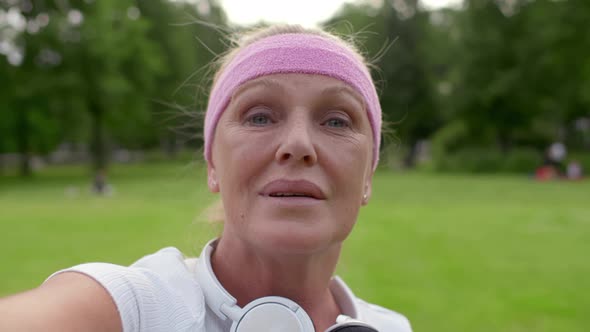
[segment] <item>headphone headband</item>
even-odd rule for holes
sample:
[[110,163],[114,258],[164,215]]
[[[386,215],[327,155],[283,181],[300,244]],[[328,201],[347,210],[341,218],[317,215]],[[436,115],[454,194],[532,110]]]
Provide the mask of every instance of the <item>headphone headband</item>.
[[[215,275],[211,263],[211,257],[217,240],[211,240],[204,248],[196,264],[195,272],[197,281],[201,287],[207,305],[218,317],[224,321],[229,318],[232,322],[231,332],[255,332],[265,331],[270,326],[277,331],[290,332],[316,332],[312,321],[304,309],[290,299],[276,296],[270,296],[257,299],[251,302],[241,309],[237,304],[237,300],[225,290]],[[346,316],[342,315],[337,318],[337,324],[325,332],[345,332],[349,331],[378,332],[372,327]]]
[[[216,239],[215,239],[208,242],[204,248],[196,265],[196,278],[203,291],[207,303],[211,310],[220,318],[224,320],[228,318],[233,319],[238,312],[225,309],[226,308],[233,308],[237,307],[237,300],[226,291],[215,276],[211,263],[211,256],[215,245]],[[227,310],[227,314],[223,312]]]
[[270,317],[277,319],[276,324],[282,327],[279,329],[286,332],[290,331],[297,332],[311,332],[315,331],[312,321],[304,310],[297,304],[289,299],[275,296],[263,297],[251,302],[242,309],[237,304],[237,300],[226,291],[216,277],[212,268],[211,261],[211,256],[215,247],[216,240],[211,240],[204,248],[196,265],[196,278],[202,289],[205,299],[206,304],[220,319],[225,320],[229,318],[233,323],[231,329],[232,332],[241,331],[247,332],[254,331],[260,331],[260,328],[267,325]]

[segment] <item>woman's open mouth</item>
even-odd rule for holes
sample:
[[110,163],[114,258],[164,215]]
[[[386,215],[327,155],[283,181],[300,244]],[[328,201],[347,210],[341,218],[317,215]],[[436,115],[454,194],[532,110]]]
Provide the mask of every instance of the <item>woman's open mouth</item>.
[[273,181],[264,186],[264,187],[260,194],[262,196],[286,203],[302,204],[320,201],[326,198],[322,190],[315,184],[306,180],[287,180],[282,179]]

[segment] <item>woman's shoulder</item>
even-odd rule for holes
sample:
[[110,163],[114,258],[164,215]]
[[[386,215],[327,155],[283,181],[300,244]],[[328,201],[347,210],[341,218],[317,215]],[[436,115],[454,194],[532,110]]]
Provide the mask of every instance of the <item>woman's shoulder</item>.
[[[204,324],[205,308],[204,296],[201,289],[185,263],[185,258],[177,248],[167,247],[155,253],[143,257],[131,265],[127,266],[105,263],[88,263],[75,266],[58,272],[54,275],[66,272],[77,272],[92,278],[107,290],[114,302],[121,317],[125,331],[139,331],[140,325],[142,330],[150,326],[154,327],[156,331],[177,331],[192,330]],[[158,315],[145,315],[149,311]]]
[[356,298],[355,301],[361,320],[366,322],[375,327],[380,331],[397,332],[411,332],[412,330],[408,319],[404,315],[377,305],[369,303],[363,300]]

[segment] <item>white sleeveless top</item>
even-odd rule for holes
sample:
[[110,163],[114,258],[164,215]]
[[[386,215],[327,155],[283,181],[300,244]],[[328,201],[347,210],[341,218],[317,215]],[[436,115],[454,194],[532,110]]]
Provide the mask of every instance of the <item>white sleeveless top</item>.
[[[51,277],[64,272],[76,272],[84,274],[94,279],[105,288],[114,300],[121,318],[124,332],[162,332],[181,331],[204,332],[229,332],[232,322],[228,319],[222,320],[206,305],[203,293],[195,277],[196,258],[186,259],[178,249],[169,247],[142,258],[128,267],[105,263],[90,263],[78,265],[55,273]],[[381,332],[411,332],[409,321],[401,314],[363,301],[357,298],[340,278],[334,276],[330,288],[337,303],[345,315],[365,322],[376,328]]]

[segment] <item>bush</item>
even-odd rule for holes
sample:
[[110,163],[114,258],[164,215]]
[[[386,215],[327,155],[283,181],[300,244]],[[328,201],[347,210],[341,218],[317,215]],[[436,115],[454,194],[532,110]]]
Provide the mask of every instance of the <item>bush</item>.
[[432,137],[431,144],[431,148],[432,158],[437,169],[442,167],[443,169],[449,165],[439,165],[439,163],[445,164],[447,156],[465,141],[467,134],[467,128],[463,122],[459,121],[453,121],[437,131]]
[[[500,172],[509,173],[532,173],[536,168],[542,164],[542,155],[537,150],[530,148],[515,148],[506,153],[502,153],[499,149],[491,147],[477,146],[478,145],[486,145],[485,141],[475,142],[469,140],[466,125],[460,121],[453,121],[436,132],[432,137],[432,157],[435,170],[447,172],[490,173],[496,173]],[[494,144],[490,142],[486,144]]]
[[590,152],[573,152],[568,155],[566,162],[576,161],[579,162],[582,166],[585,175],[588,176],[590,173]]
[[487,173],[532,173],[540,165],[542,161],[539,153],[532,149],[522,148],[512,150],[506,154],[501,153],[499,150],[490,148],[470,147],[462,148],[437,160],[437,170],[448,172]]
[[500,154],[493,150],[481,148],[473,148],[462,148],[452,153],[448,153],[445,157],[438,158],[437,163],[437,169],[441,171],[450,172],[486,173],[495,172],[501,167],[501,158]]
[[528,148],[518,148],[512,150],[507,154],[505,155],[501,171],[511,173],[532,173],[538,167],[543,164],[542,154],[534,149]]

